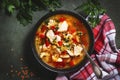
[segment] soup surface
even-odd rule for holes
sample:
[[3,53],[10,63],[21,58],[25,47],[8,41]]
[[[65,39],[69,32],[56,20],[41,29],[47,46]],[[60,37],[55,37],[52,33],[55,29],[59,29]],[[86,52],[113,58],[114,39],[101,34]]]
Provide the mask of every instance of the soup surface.
[[[60,69],[64,69],[73,67],[78,64],[84,59],[85,55],[85,54],[82,47],[81,46],[81,39],[82,41],[84,46],[88,51],[89,45],[89,36],[86,28],[82,22],[73,16],[66,14],[57,14],[55,15],[50,17],[41,23],[39,27],[36,32],[35,39],[35,47],[37,51],[39,58],[45,63],[50,66],[54,68]],[[81,38],[80,40],[80,35],[82,35]]]

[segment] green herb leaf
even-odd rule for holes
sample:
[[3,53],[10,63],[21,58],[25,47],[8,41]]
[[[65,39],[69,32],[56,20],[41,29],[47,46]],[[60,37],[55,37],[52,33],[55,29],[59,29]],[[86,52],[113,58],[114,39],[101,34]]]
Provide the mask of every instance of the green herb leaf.
[[99,16],[100,15],[104,13],[105,13],[106,10],[101,7],[99,1],[100,0],[87,0],[86,2],[81,5],[80,5],[76,8],[75,9],[76,11],[85,13],[88,17],[87,16],[88,22],[91,26],[93,28],[98,24],[99,24],[100,21]]
[[[0,9],[1,9],[5,11],[7,15],[13,14],[16,9],[17,14],[16,17],[18,21],[21,21],[19,22],[25,26],[30,23],[32,22],[32,15],[34,11],[38,11],[43,10],[43,8],[46,8],[52,11],[53,11],[57,8],[61,6],[60,0],[0,0]],[[44,7],[43,6],[44,4]]]
[[13,5],[8,5],[8,11],[11,15],[14,11],[15,9],[15,6]]

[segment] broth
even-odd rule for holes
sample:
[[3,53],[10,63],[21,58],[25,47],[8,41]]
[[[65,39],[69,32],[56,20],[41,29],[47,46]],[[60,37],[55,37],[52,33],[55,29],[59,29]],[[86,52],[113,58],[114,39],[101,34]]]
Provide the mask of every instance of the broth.
[[39,58],[45,63],[50,66],[54,68],[60,69],[64,69],[73,67],[80,63],[84,58],[85,56],[85,54],[82,47],[81,48],[80,34],[82,34],[82,36],[81,38],[84,46],[88,51],[89,45],[89,36],[86,28],[82,22],[73,16],[66,14],[57,14],[50,17],[41,23],[39,27],[36,32],[35,39],[35,47],[37,51]]

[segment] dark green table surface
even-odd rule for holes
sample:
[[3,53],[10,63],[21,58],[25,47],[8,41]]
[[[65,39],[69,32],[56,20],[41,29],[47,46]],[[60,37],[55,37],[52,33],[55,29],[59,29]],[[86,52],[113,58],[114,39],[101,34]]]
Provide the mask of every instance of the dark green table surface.
[[[33,15],[33,22],[25,27],[18,22],[15,16],[15,14],[11,16],[6,16],[4,13],[0,12],[0,80],[21,80],[21,78],[25,77],[26,79],[24,80],[54,80],[54,79],[57,74],[50,71],[48,71],[39,64],[34,57],[32,52],[30,42],[31,44],[31,38],[32,32],[36,24],[41,17],[45,15],[48,11],[44,10],[43,11],[37,12],[36,11]],[[114,23],[116,27],[117,32],[116,39],[117,47],[120,48],[120,32],[119,34],[120,28],[120,0],[102,0],[100,1],[102,5],[106,10],[107,8],[107,14],[110,16]],[[81,4],[81,0],[62,0],[63,5],[61,9],[69,10],[73,10],[77,5]]]

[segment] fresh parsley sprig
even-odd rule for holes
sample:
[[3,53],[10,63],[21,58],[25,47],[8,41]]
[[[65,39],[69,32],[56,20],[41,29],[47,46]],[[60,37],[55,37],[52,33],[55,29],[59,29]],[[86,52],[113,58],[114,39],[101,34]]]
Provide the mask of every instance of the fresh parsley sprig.
[[0,0],[0,9],[4,10],[7,15],[11,15],[15,12],[17,12],[16,16],[18,21],[20,21],[20,23],[24,25],[24,26],[32,22],[32,16],[34,11],[39,11],[45,9],[47,9],[53,11],[57,8],[61,6],[60,0]]
[[93,29],[100,21],[99,15],[101,15],[107,11],[105,9],[101,7],[99,0],[88,0],[85,2],[82,3],[84,4],[79,5],[75,10],[79,12],[82,12],[87,15],[87,20],[88,22],[91,26]]
[[[17,12],[16,17],[18,21],[25,26],[30,23],[32,22],[32,16],[34,11],[39,11],[45,9],[53,11],[57,10],[55,9],[61,7],[61,3],[60,0],[0,0],[0,10],[4,10],[7,15],[11,15],[15,12]],[[102,8],[99,2],[99,0],[86,0],[88,1],[84,2],[75,9],[76,11],[80,12],[84,12],[84,14],[85,14],[89,17],[87,17],[89,24],[93,27],[94,27],[99,23],[100,19],[99,20],[99,15],[103,14],[105,11],[106,10]]]

